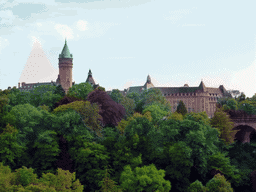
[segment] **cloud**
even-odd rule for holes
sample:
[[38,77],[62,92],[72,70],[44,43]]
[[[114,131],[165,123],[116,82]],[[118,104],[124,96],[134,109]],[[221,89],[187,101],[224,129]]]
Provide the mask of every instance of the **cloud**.
[[81,31],[83,31],[88,30],[87,25],[88,24],[87,21],[79,20],[77,23],[77,29]]
[[12,25],[13,21],[17,18],[16,17],[11,10],[4,10],[0,11],[0,19],[1,17],[0,22],[0,24],[7,24]]
[[58,33],[63,37],[63,39],[65,38],[72,39],[74,38],[73,34],[73,30],[69,27],[66,25],[56,24],[54,28],[55,28]]
[[0,38],[0,54],[2,50],[9,45],[9,41],[8,40],[1,37]]
[[179,20],[181,19],[186,15],[192,12],[190,11],[193,9],[198,9],[194,7],[190,9],[181,9],[173,11],[171,11],[168,13],[172,15],[164,15],[163,13],[164,20],[168,20],[172,21],[172,24],[174,24]]
[[256,59],[251,65],[246,68],[243,69],[235,72],[233,74],[230,83],[230,87],[235,90],[238,90],[245,93],[247,97],[252,97],[256,91],[255,85],[256,83],[256,75],[255,77],[256,71]]
[[183,24],[182,27],[187,26],[205,26],[205,24]]

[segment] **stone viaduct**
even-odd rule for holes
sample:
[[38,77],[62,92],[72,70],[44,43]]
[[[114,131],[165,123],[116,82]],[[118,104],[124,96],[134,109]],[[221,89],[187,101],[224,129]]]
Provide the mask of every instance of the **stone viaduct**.
[[243,143],[248,143],[252,140],[250,139],[256,139],[256,115],[249,115],[247,114],[243,111],[236,111],[230,110],[228,113],[230,117],[230,119],[234,122],[234,126],[233,130],[238,130],[238,131],[235,135],[235,139],[242,142]]

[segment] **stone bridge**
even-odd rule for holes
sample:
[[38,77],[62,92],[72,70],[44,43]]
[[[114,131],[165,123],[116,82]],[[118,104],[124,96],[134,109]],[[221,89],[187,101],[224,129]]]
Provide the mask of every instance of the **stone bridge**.
[[251,139],[254,139],[256,142],[256,115],[249,115],[247,114],[243,111],[236,111],[230,110],[228,113],[230,117],[230,119],[234,122],[234,126],[233,130],[238,130],[238,131],[235,135],[235,139],[242,142],[243,143],[249,143]]

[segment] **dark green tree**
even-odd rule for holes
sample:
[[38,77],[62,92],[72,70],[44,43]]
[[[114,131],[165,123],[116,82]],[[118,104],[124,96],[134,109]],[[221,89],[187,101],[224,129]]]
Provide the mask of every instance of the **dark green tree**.
[[123,96],[119,90],[117,89],[113,89],[110,95],[110,96],[116,103],[120,103],[123,98]]
[[185,105],[181,99],[177,107],[177,110],[176,111],[184,116],[187,112],[187,110],[185,106]]
[[120,104],[124,107],[126,112],[125,119],[129,118],[130,117],[134,114],[135,110],[135,103],[133,99],[127,97],[123,97],[121,101],[120,100]]

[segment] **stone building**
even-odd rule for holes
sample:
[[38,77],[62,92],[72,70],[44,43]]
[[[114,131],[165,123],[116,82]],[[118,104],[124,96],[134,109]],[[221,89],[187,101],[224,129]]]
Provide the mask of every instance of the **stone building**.
[[[129,93],[133,92],[141,94],[143,90],[146,90],[152,88],[158,88],[170,103],[172,108],[172,112],[176,112],[178,104],[180,100],[182,100],[187,108],[188,112],[199,112],[206,111],[209,117],[213,117],[214,113],[216,109],[216,103],[218,98],[225,97],[232,97],[230,93],[227,92],[227,91],[222,84],[217,88],[206,87],[202,80],[198,87],[191,87],[190,88],[188,84],[186,84],[182,87],[156,87],[152,84],[150,76],[148,74],[146,82],[143,86],[136,86],[130,87],[121,92],[124,96]],[[106,91],[109,95],[112,91]]]

